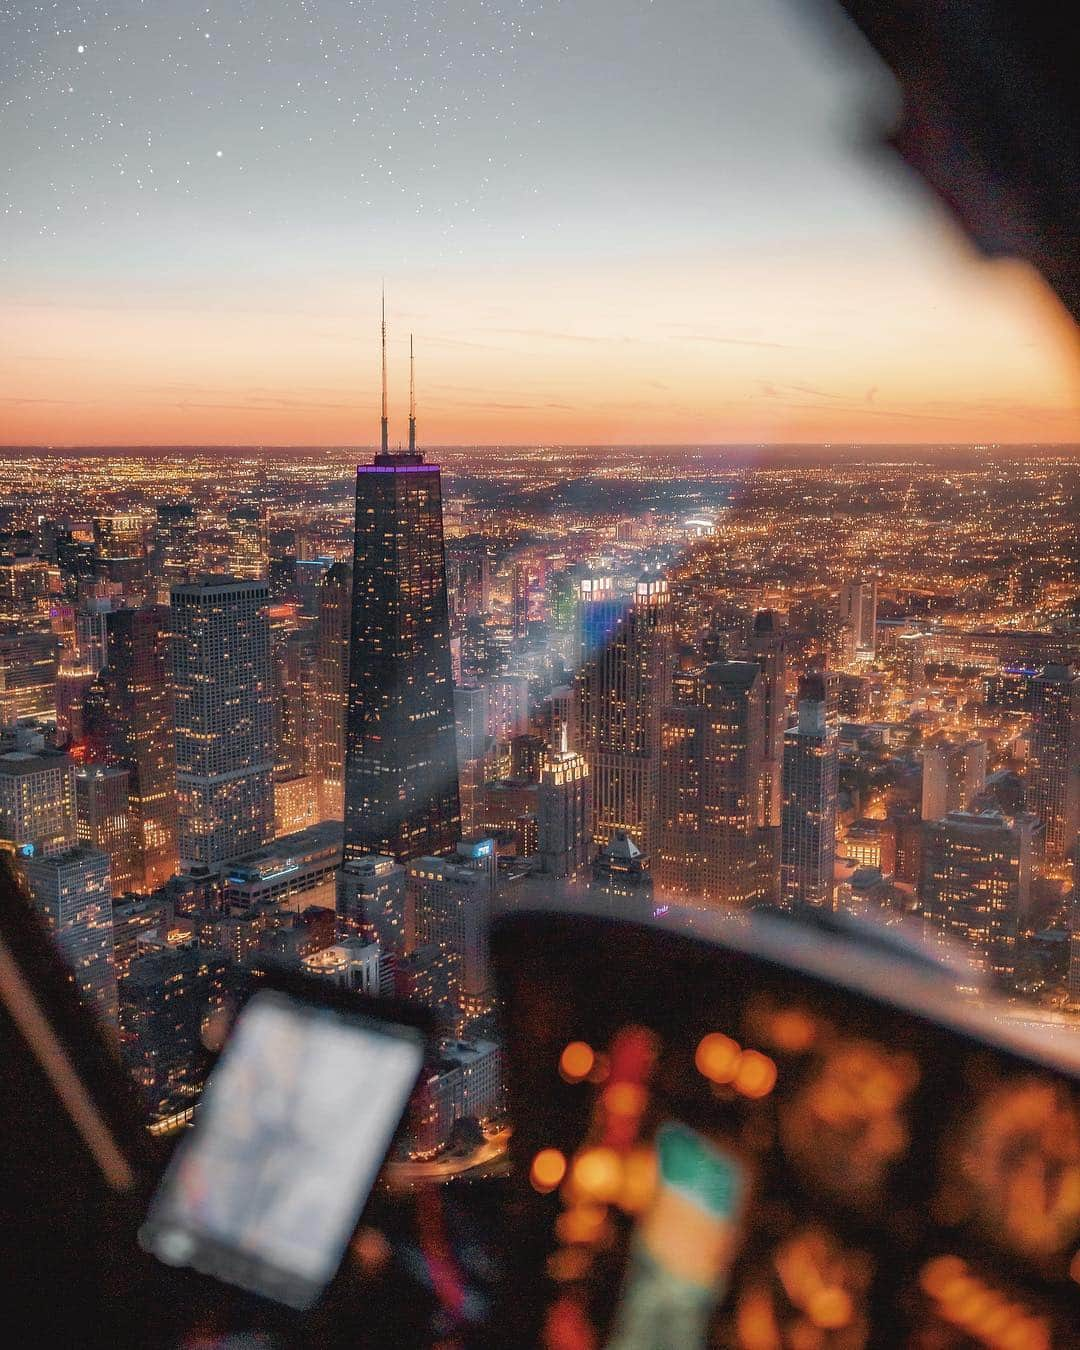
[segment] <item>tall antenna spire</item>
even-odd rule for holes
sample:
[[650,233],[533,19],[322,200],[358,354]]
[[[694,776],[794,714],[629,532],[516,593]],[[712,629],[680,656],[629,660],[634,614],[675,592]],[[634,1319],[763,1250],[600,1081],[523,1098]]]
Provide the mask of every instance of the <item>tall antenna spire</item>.
[[381,347],[382,371],[381,388],[382,392],[381,407],[381,454],[388,455],[388,405],[387,382],[386,329],[385,306],[385,284],[382,289],[381,324]]
[[408,442],[409,453],[415,453],[416,447],[416,415],[413,344],[413,335],[410,333],[410,364],[409,397]]

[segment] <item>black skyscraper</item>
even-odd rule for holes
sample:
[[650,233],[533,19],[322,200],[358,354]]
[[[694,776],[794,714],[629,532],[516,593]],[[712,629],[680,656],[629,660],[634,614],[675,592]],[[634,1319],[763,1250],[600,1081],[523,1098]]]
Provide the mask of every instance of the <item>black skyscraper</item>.
[[[460,811],[443,532],[440,469],[414,450],[391,454],[387,444],[384,325],[382,449],[371,464],[358,466],[345,776],[345,858],[378,852],[402,859],[445,852],[460,838]],[[414,419],[410,410],[410,446],[414,445]]]

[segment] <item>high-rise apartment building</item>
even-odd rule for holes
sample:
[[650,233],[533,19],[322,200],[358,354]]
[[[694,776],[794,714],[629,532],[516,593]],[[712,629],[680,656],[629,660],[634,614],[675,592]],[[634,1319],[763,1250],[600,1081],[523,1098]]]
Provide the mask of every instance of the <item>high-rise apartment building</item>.
[[132,886],[146,893],[164,884],[177,871],[177,811],[173,697],[173,685],[169,669],[169,611],[163,606],[119,609],[107,614],[108,660],[83,698],[82,723],[90,762],[127,770],[129,807],[133,837]]
[[1072,666],[1061,664],[1046,665],[1030,682],[1032,719],[1027,805],[1044,825],[1047,857],[1053,860],[1062,860],[1076,845],[1080,819],[1080,673]]
[[926,821],[941,819],[950,812],[967,810],[986,784],[987,756],[986,742],[980,739],[957,741],[942,739],[926,745],[923,752],[922,819]]
[[1032,838],[1035,822],[1032,816],[1005,817],[998,809],[978,812],[955,811],[924,825],[923,877],[920,889],[927,940],[933,943],[946,936],[957,940],[968,950],[978,968],[1008,983],[1016,972],[1018,928],[1028,912],[1033,854]]
[[570,879],[583,874],[590,864],[593,851],[591,832],[591,784],[587,761],[579,752],[567,749],[564,741],[562,749],[548,751],[542,758],[537,796],[538,871],[555,878]]
[[799,682],[797,724],[785,733],[782,786],[781,853],[781,902],[788,907],[805,904],[832,909],[834,902],[834,869],[839,767],[838,730],[825,674],[805,675]]
[[683,903],[741,907],[764,899],[765,878],[761,853],[760,790],[764,742],[764,679],[757,661],[722,661],[680,671],[674,681],[675,701],[663,709],[660,748],[659,837],[656,882],[660,898]]
[[42,914],[59,950],[72,971],[80,993],[107,1021],[117,1021],[117,992],[108,855],[95,849],[80,846],[46,856],[19,856],[18,864],[36,909]]
[[673,620],[667,580],[648,575],[637,582],[633,603],[609,631],[612,614],[605,601],[583,603],[584,616],[599,621],[597,629],[583,628],[584,646],[593,652],[576,676],[576,746],[586,757],[592,782],[592,837],[595,844],[603,847],[616,829],[629,833],[646,854],[651,851],[658,800],[661,710],[669,700],[673,665]]
[[321,820],[344,820],[344,783],[346,748],[346,718],[348,702],[349,635],[351,626],[352,598],[352,570],[346,562],[336,562],[323,574],[318,591],[318,740],[319,812]]
[[103,765],[83,765],[76,770],[77,835],[80,843],[104,853],[108,856],[112,896],[117,897],[133,889],[135,884],[135,838],[129,799],[129,773],[126,768]]
[[386,447],[384,414],[384,448],[371,463],[357,467],[345,787],[345,859],[372,852],[392,855],[402,860],[452,849],[460,834],[460,809],[444,549],[440,469],[417,452],[391,453]]
[[272,719],[272,694],[267,582],[208,577],[196,583],[173,588],[171,595],[172,664],[175,689],[179,861],[183,869],[211,869],[269,843],[274,833]]

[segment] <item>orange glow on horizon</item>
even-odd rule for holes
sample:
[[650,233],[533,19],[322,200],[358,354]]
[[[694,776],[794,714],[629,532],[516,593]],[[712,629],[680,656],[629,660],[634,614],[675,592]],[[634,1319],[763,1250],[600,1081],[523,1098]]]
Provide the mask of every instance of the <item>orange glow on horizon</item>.
[[[750,249],[698,258],[488,274],[441,272],[409,277],[390,290],[391,441],[405,437],[407,333],[416,331],[420,442],[431,445],[523,444],[1080,443],[1077,342],[1071,325],[1038,281],[1019,264],[979,262],[944,234],[909,238],[888,253]],[[12,296],[0,305],[7,341],[0,355],[4,444],[63,445],[370,445],[378,429],[377,285],[362,277],[321,277],[295,289],[237,276],[217,289],[137,292],[87,290],[56,302]]]

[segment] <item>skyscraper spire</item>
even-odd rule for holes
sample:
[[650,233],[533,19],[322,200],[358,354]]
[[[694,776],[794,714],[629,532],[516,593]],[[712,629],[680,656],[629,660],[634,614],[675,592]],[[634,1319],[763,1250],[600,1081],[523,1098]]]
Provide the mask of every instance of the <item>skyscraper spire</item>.
[[415,453],[416,449],[416,417],[413,346],[413,335],[410,333],[410,365],[409,398],[408,441],[408,449],[410,454]]
[[381,454],[386,455],[389,449],[388,440],[388,406],[387,383],[386,330],[385,307],[385,286],[383,286],[382,293],[381,324],[381,345],[382,373],[381,388],[382,392],[381,409]]

